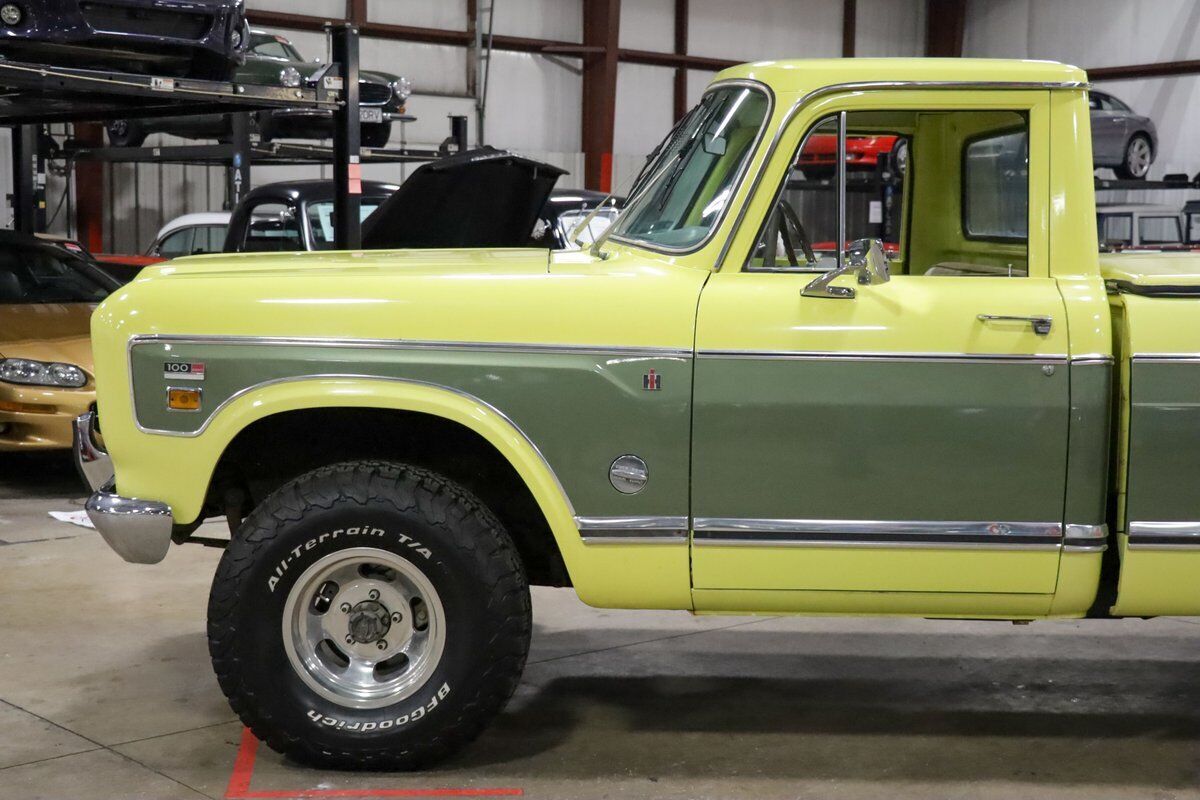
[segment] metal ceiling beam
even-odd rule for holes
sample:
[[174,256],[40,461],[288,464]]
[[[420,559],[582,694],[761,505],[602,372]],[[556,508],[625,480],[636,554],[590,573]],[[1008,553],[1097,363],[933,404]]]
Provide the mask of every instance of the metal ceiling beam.
[[1183,60],[1177,61],[1092,68],[1086,70],[1090,80],[1111,80],[1172,77],[1200,74],[1200,60]]

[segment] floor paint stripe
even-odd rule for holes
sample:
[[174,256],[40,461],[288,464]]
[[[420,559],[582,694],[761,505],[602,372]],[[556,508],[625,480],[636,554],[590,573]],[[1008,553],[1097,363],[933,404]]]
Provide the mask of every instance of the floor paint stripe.
[[281,790],[251,791],[251,785],[259,742],[248,728],[243,728],[240,744],[224,797],[227,800],[261,800],[295,798],[399,798],[422,797],[517,797],[525,795],[522,788],[444,788],[414,789],[308,789],[291,791]]

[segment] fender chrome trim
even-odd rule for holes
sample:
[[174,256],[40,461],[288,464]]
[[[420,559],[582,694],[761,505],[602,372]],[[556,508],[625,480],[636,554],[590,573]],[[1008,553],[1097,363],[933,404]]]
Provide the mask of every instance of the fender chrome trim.
[[574,517],[575,523],[585,544],[665,544],[686,543],[688,539],[689,518],[685,516],[631,516],[591,517]]
[[659,358],[692,358],[692,349],[650,346],[594,345],[571,344],[398,339],[208,335],[139,334],[130,337],[126,348],[129,354],[139,345],[159,343],[175,344],[292,346],[432,351],[465,351],[521,354],[572,355],[588,355],[604,357]]

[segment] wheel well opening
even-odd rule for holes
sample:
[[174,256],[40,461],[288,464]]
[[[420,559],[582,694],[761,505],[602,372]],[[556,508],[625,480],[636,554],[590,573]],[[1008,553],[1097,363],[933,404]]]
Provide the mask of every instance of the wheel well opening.
[[532,585],[570,586],[569,578],[550,527],[530,491],[508,460],[478,433],[458,423],[423,413],[384,409],[320,408],[280,413],[257,421],[240,432],[226,449],[216,467],[206,496],[204,516],[231,514],[243,517],[282,484],[311,470],[334,463],[364,459],[374,459],[413,464],[439,473],[467,488],[496,515],[514,541]]

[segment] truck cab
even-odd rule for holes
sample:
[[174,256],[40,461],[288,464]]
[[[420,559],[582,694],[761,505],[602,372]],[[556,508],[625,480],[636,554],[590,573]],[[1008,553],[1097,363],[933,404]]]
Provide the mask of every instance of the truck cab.
[[[1200,259],[1188,253],[1099,255],[1086,74],[1072,66],[1029,61],[863,59],[755,62],[724,71],[649,158],[620,217],[585,251],[453,249],[196,256],[153,268],[97,310],[92,331],[106,454],[93,439],[94,417],[79,420],[77,455],[97,490],[87,507],[98,530],[128,561],[156,562],[208,517],[225,514],[233,534],[214,583],[209,625],[217,674],[245,721],[298,759],[411,767],[436,742],[459,741],[455,712],[512,693],[528,641],[527,584],[569,585],[592,606],[726,613],[881,614],[1018,620],[1200,614],[1200,498],[1193,450],[1200,439]],[[845,166],[846,140],[875,137],[906,142],[905,167],[887,180],[880,210],[855,200]],[[801,155],[814,136],[837,146],[832,176],[803,176]],[[390,613],[404,635],[382,637]],[[287,701],[312,698],[306,717]]]

